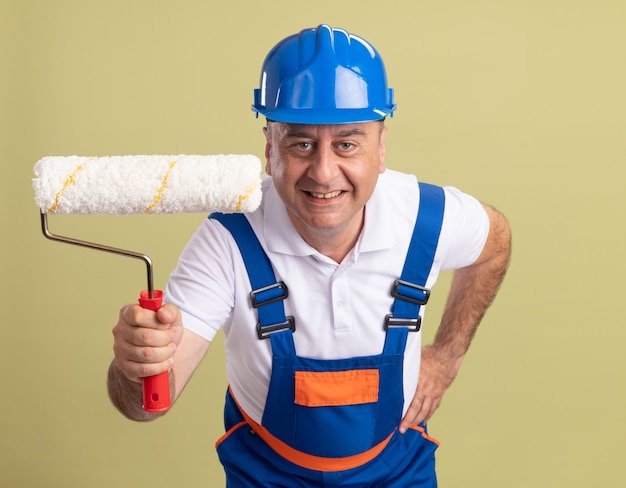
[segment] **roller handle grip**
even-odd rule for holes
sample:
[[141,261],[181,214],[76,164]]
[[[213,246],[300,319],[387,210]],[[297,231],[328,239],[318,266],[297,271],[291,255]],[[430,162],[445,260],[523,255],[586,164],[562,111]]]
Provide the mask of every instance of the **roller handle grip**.
[[[143,409],[147,412],[163,412],[169,410],[171,406],[169,377],[168,370],[156,375],[142,378],[143,388]],[[163,291],[159,290],[154,290],[153,295],[151,299],[147,290],[143,290],[140,294],[139,303],[142,308],[151,310],[156,312],[162,305],[163,297]]]

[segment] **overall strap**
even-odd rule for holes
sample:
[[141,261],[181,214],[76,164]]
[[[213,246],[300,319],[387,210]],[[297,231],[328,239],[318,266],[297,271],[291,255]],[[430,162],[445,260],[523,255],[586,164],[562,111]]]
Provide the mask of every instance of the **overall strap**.
[[425,287],[433,263],[442,226],[445,203],[445,194],[441,187],[419,182],[420,196],[418,213],[403,269],[400,278],[394,282],[391,294],[395,299],[391,308],[391,313],[385,317],[385,327],[387,334],[384,353],[403,353],[409,331],[414,332],[419,331],[421,327],[420,307],[427,303],[431,291]]
[[293,316],[285,317],[284,302],[288,295],[288,290],[285,283],[277,281],[270,261],[257,238],[246,217],[242,214],[230,214],[213,213],[208,217],[218,221],[231,233],[240,250],[250,281],[252,289],[250,296],[251,306],[257,310],[259,322],[256,327],[259,339],[271,339],[273,355],[288,356],[295,356],[295,349],[292,333],[295,329],[295,322]]

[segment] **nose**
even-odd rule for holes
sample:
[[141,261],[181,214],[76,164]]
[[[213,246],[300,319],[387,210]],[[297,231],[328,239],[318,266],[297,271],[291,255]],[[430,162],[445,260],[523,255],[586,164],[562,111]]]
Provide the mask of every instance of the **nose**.
[[320,144],[317,149],[314,155],[310,160],[308,171],[308,176],[321,186],[330,186],[331,182],[336,179],[339,172],[339,166],[337,160],[337,156],[329,145],[325,145]]

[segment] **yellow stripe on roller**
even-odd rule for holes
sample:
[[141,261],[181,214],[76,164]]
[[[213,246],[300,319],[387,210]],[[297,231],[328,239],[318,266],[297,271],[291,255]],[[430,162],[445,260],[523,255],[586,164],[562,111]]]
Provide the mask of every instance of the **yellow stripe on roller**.
[[60,200],[64,192],[67,188],[75,183],[75,178],[76,174],[82,170],[86,166],[83,164],[81,164],[68,176],[64,182],[62,187],[56,195],[54,204],[48,209],[48,213],[52,213],[56,211],[60,204]]
[[174,161],[170,162],[169,168],[163,177],[161,183],[160,187],[158,188],[157,193],[154,198],[150,206],[148,206],[144,213],[149,213],[153,211],[161,200],[163,193],[167,187],[170,174],[173,169],[176,165],[178,161]]
[[244,194],[237,197],[237,202],[235,212],[240,212],[243,206],[243,203],[253,194],[256,189],[257,185],[257,182],[256,182],[248,188]]

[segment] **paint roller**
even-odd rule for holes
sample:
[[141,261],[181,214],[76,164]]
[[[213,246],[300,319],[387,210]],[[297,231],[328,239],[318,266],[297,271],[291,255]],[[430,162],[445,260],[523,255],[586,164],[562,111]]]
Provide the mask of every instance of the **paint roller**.
[[[140,292],[139,303],[142,307],[155,311],[162,306],[163,291],[154,289],[152,260],[145,254],[50,233],[48,222],[48,214],[107,214],[112,215],[215,212],[228,213],[251,212],[257,208],[261,200],[261,162],[255,155],[229,155],[204,156],[192,155],[169,156],[165,155],[137,156],[84,157],[76,156],[46,157],[35,163],[33,185],[36,203],[40,210],[42,231],[45,237],[52,240],[139,259],[147,265],[147,289]],[[171,407],[168,371],[157,375],[143,378],[143,409],[149,412],[163,412]]]

